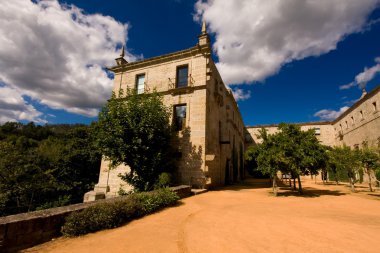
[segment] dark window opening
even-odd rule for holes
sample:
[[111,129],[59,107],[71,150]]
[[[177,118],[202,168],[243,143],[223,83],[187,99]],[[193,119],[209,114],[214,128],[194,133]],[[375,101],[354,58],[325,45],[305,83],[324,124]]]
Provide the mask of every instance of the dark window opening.
[[174,128],[176,131],[180,131],[184,129],[186,125],[186,105],[178,105],[174,106],[174,116],[173,118]]
[[178,88],[183,87],[187,87],[188,85],[188,65],[184,65],[186,66],[181,66],[177,67],[176,80],[176,87]]

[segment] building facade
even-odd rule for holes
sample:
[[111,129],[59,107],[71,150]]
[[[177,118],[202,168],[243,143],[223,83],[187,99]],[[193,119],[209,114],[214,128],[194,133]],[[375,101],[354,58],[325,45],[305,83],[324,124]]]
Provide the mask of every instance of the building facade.
[[[209,37],[204,23],[201,34],[198,38],[198,42],[196,46],[185,50],[135,62],[128,63],[123,57],[123,53],[116,61],[117,65],[109,69],[114,73],[114,85],[113,90],[117,95],[120,89],[136,89],[138,93],[148,93],[155,90],[162,95],[164,104],[172,109],[172,123],[178,134],[178,139],[173,144],[178,149],[177,170],[174,174],[177,183],[190,185],[194,187],[212,187],[240,180],[243,175],[244,133],[245,126],[231,90],[227,89],[211,57],[211,50]],[[95,187],[95,192],[102,192],[108,195],[116,195],[120,188],[127,190],[128,186],[117,176],[126,172],[129,168],[125,166],[120,166],[115,169],[110,170],[107,161],[103,158],[100,170],[99,182]]]
[[[368,93],[364,90],[361,98],[352,106],[332,122],[320,122],[298,123],[302,130],[314,129],[317,137],[322,144],[329,146],[341,146],[345,145],[352,148],[375,147],[380,147],[380,85]],[[262,142],[257,136],[260,129],[264,128],[271,134],[278,132],[278,125],[274,124],[272,125],[264,125],[248,126],[247,131],[253,139],[253,144]]]

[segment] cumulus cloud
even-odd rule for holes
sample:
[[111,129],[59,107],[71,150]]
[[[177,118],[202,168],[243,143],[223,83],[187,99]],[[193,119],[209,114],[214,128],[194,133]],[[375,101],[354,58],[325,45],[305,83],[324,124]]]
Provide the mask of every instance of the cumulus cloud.
[[355,81],[361,88],[365,88],[367,82],[371,81],[376,75],[376,74],[380,72],[380,58],[376,58],[375,61],[377,64],[374,66],[370,68],[368,68],[366,67],[363,72],[362,72],[355,77]]
[[[33,2],[29,0],[14,0],[10,1],[3,1],[0,6],[0,81],[10,90],[17,90],[18,94],[12,93],[8,94],[18,98],[23,95],[29,96],[34,100],[55,109],[63,109],[70,112],[88,116],[96,116],[99,109],[109,97],[112,90],[112,81],[104,70],[105,66],[114,65],[113,60],[118,54],[117,49],[126,42],[128,25],[120,23],[111,17],[98,14],[89,15],[73,5],[62,5],[56,0],[38,0]],[[127,52],[126,58],[130,61],[136,58]],[[7,110],[1,106],[1,110]]]
[[324,109],[319,111],[314,114],[315,117],[318,117],[323,120],[333,120],[340,116],[343,113],[350,108],[347,106],[345,106],[341,108],[340,107],[339,111],[332,110],[328,109]]
[[234,97],[236,101],[243,101],[249,99],[251,96],[251,91],[244,91],[246,90],[235,88],[237,89],[232,89],[232,92]]
[[380,72],[380,57],[375,58],[375,60],[377,64],[369,68],[367,67],[365,67],[363,72],[362,72],[357,75],[356,76],[354,81],[350,83],[345,85],[341,85],[339,88],[340,90],[344,90],[349,89],[353,87],[358,86],[361,88],[365,88],[367,83],[373,79],[374,79],[376,75]]
[[4,123],[8,121],[22,121],[20,120],[33,121],[39,123],[47,123],[47,121],[41,117],[42,113],[37,110],[31,105],[27,103],[27,102],[17,90],[8,87],[2,86],[0,88],[0,124]]
[[379,4],[380,0],[286,0],[273,0],[269,1],[257,0],[210,0],[206,1],[198,0],[195,7],[196,11],[195,19],[204,19],[209,25],[209,30],[215,34],[216,41],[213,47],[217,54],[219,59],[218,67],[226,83],[230,84],[251,83],[257,81],[261,81],[278,72],[283,65],[292,61],[312,56],[318,56],[335,49],[338,43],[344,39],[347,35],[368,29],[367,24],[369,15]]

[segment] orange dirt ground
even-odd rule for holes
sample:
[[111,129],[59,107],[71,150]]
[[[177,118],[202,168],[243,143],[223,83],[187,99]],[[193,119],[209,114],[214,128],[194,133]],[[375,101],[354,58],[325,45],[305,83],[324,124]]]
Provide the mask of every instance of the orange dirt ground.
[[252,182],[248,180],[243,184],[236,186],[229,187],[184,199],[179,206],[166,209],[162,211],[134,221],[120,228],[103,231],[77,238],[61,238],[29,249],[23,252],[71,252],[89,253],[122,252],[223,252],[304,252],[380,252],[380,198],[379,189],[374,193],[369,193],[366,188],[358,188],[358,193],[350,193],[347,186],[343,185],[338,186],[317,184],[311,181],[304,182],[305,196],[301,197],[284,186],[280,190],[280,196],[276,198],[272,196],[269,188],[254,188]]

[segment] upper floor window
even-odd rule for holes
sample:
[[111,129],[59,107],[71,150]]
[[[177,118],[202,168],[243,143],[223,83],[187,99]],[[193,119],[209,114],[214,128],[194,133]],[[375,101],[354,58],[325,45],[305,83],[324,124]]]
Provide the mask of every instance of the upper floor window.
[[175,105],[174,108],[174,113],[173,120],[174,128],[176,131],[180,131],[184,129],[186,125],[186,104],[181,104],[183,105]]
[[377,110],[377,103],[375,102],[372,103],[373,109],[373,111],[376,112]]
[[355,117],[351,116],[351,124],[354,125],[355,121],[354,122],[354,118]]
[[359,113],[360,115],[360,119],[363,120],[364,119],[363,112],[364,111],[360,111]]
[[188,86],[188,65],[185,65],[177,67],[176,80],[176,88],[184,87]]
[[315,134],[316,135],[320,135],[321,133],[321,132],[320,128],[314,128]]
[[140,94],[144,93],[145,79],[145,74],[140,74],[136,76],[136,88],[137,94]]

